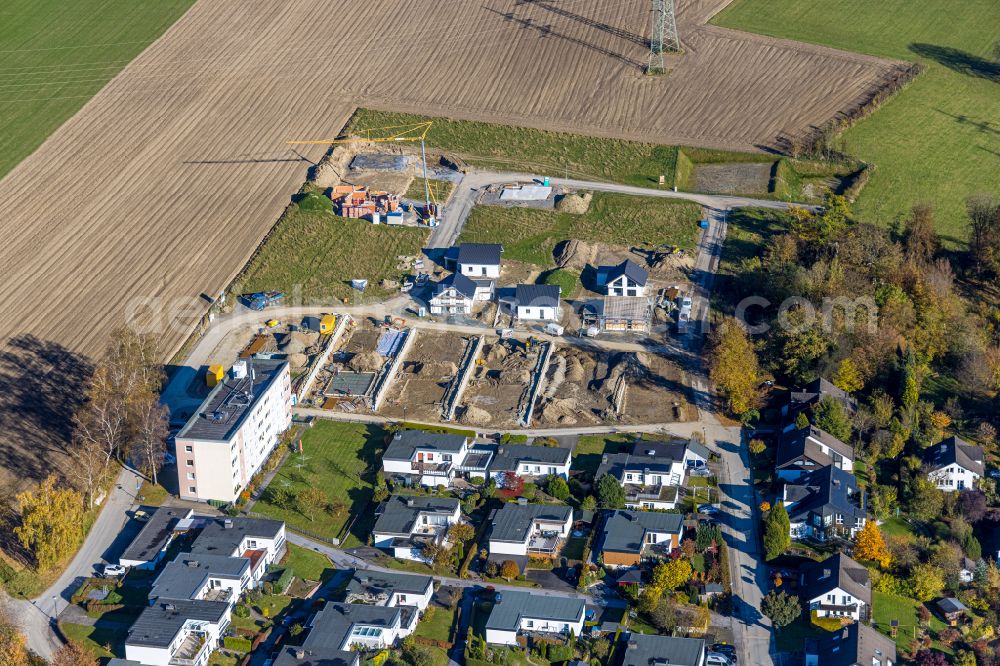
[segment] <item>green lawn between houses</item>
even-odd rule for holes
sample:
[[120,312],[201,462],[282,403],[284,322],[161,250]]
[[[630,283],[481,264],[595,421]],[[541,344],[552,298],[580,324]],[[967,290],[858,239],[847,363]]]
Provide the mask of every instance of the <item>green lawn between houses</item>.
[[[288,506],[280,507],[272,504],[268,493],[253,506],[253,512],[272,518],[286,521],[289,525],[329,538],[341,538],[343,547],[353,547],[365,542],[374,520],[370,508],[374,473],[380,467],[376,453],[384,449],[385,430],[374,425],[317,420],[302,438],[303,453],[290,454],[268,488],[286,488],[292,495],[310,486],[323,490],[331,501],[338,500],[347,504],[347,511],[337,514],[324,512],[311,521],[294,507],[294,500]],[[346,522],[354,516],[358,517],[349,534],[341,534]]]
[[[873,590],[872,594],[873,620],[879,631],[888,636],[890,632],[891,620],[898,620],[899,628],[896,638],[897,647],[901,649],[907,647],[910,641],[914,640],[914,628],[918,626],[918,613],[917,609],[921,604],[915,600],[888,594]],[[945,623],[936,615],[932,613],[929,625],[930,631],[934,634],[946,628]],[[933,647],[942,651],[950,653],[947,648],[935,641]]]
[[844,133],[846,151],[877,166],[857,203],[857,210],[869,221],[886,224],[918,202],[934,204],[937,227],[952,244],[964,242],[967,236],[963,202],[968,195],[983,192],[1000,193],[1000,124],[995,111],[1000,105],[1000,67],[991,53],[1000,23],[1000,6],[993,0],[964,0],[958,3],[935,0],[880,0],[873,2],[846,0],[807,2],[800,0],[738,0],[712,20],[722,26],[835,47],[893,59],[921,62],[927,70],[874,114]]

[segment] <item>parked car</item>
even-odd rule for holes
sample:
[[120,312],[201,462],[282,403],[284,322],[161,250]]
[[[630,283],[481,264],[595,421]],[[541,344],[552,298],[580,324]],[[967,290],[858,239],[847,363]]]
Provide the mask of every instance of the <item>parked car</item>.
[[146,511],[142,510],[138,510],[133,513],[133,518],[140,522],[147,522],[150,517]]
[[686,464],[689,469],[703,469],[707,468],[707,464],[703,460],[695,459],[691,459],[693,460],[688,460]]
[[711,651],[726,656],[729,660],[735,664],[738,660],[738,658],[735,647],[731,644],[725,643],[716,643],[711,646]]
[[700,467],[689,470],[691,475],[697,477],[707,477],[711,476],[711,471],[706,467]]
[[733,662],[724,654],[717,652],[708,652],[706,655],[706,666],[732,666]]
[[719,510],[715,505],[709,504],[703,504],[698,507],[697,512],[704,515],[714,515],[718,514]]
[[103,567],[102,572],[105,577],[117,577],[125,575],[127,572],[127,567],[117,564],[105,564]]

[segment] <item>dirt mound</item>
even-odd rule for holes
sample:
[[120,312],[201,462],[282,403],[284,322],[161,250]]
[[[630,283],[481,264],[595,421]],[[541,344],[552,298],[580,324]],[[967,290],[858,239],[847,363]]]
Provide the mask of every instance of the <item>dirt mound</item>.
[[458,368],[456,364],[452,362],[423,362],[414,364],[410,370],[414,375],[432,377],[454,376],[457,372]]
[[355,372],[374,372],[379,370],[382,366],[384,362],[382,357],[376,351],[366,351],[354,355],[347,363],[348,367]]
[[548,423],[558,423],[564,425],[572,425],[577,423],[577,418],[578,410],[575,401],[568,399],[550,400],[541,411],[541,420]]
[[587,212],[593,196],[591,192],[584,192],[582,193],[569,193],[561,197],[556,204],[557,211],[575,214],[583,214]]
[[495,364],[505,359],[509,356],[510,352],[506,347],[500,344],[494,344],[486,357],[487,362],[491,364]]
[[565,380],[574,383],[582,383],[586,377],[586,372],[583,365],[578,357],[574,356],[567,361],[567,365],[565,373]]
[[486,425],[490,423],[492,419],[491,415],[484,409],[471,405],[467,405],[461,417],[461,422],[473,425]]
[[571,239],[558,244],[555,249],[553,254],[556,262],[559,268],[569,268],[578,270],[582,270],[591,260],[594,253],[594,248],[586,243],[575,239]]
[[293,353],[288,355],[287,359],[291,368],[303,368],[309,363],[309,359],[307,355],[300,353]]

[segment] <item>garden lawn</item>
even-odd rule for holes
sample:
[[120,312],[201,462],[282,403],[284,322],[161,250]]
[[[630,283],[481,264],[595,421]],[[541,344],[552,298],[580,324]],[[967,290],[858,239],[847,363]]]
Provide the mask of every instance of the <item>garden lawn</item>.
[[[303,304],[330,304],[348,299],[365,303],[394,293],[379,286],[383,279],[401,280],[406,273],[396,268],[398,255],[417,256],[428,238],[427,229],[374,225],[363,220],[336,216],[328,199],[320,206],[315,193],[289,207],[234,286],[234,292],[245,293],[270,290],[283,291],[288,299],[300,292]],[[370,282],[363,295],[350,287],[351,279],[366,279]]]
[[911,542],[916,536],[911,526],[903,518],[893,517],[881,524],[880,527],[885,537],[898,537]]
[[1000,128],[995,111],[1000,105],[1000,68],[991,54],[1000,21],[1000,8],[994,0],[964,0],[958,3],[935,0],[904,0],[803,2],[799,0],[741,0],[730,5],[712,20],[719,25],[901,60],[921,62],[927,70],[873,114],[847,131],[843,137],[846,151],[877,166],[856,205],[867,220],[887,225],[917,202],[929,202],[935,206],[936,226],[953,245],[967,240],[964,198],[978,192],[1000,193]]
[[805,639],[826,635],[826,631],[811,622],[809,613],[804,611],[795,621],[775,632],[776,649],[780,652],[802,652]]
[[445,642],[449,640],[451,630],[455,617],[455,611],[450,609],[434,605],[431,605],[420,622],[416,630],[415,635]]
[[[111,658],[116,656],[116,652],[122,649],[124,639],[127,632],[124,626],[120,632],[91,626],[72,623],[60,623],[60,627],[64,636],[68,639],[79,643],[96,658]],[[112,647],[113,652],[104,647],[108,645]]]
[[743,261],[761,255],[769,238],[784,232],[789,228],[790,218],[787,214],[770,209],[758,208],[747,208],[731,211],[727,217],[727,230],[712,293],[712,308],[718,313],[732,315],[736,305],[736,287],[734,280]]
[[326,555],[294,544],[287,543],[288,554],[282,566],[291,568],[295,576],[301,579],[324,582],[330,578],[334,572],[333,564]]
[[[302,437],[303,453],[290,454],[262,497],[253,507],[253,511],[268,517],[285,521],[293,528],[298,528],[329,538],[340,538],[344,547],[358,546],[365,541],[372,525],[373,518],[371,509],[372,481],[379,464],[377,452],[384,450],[385,431],[379,426],[331,421],[319,419]],[[332,503],[339,501],[346,504],[346,510],[320,513],[311,521],[295,507],[294,495],[309,487],[321,489]],[[290,492],[293,499],[284,506],[276,506],[273,502],[275,488]],[[358,517],[350,534],[343,534],[346,522],[353,516]]]
[[571,468],[575,471],[582,471],[589,475],[596,473],[604,454],[613,454],[624,450],[623,444],[631,442],[633,438],[626,434],[610,434],[608,435],[581,435],[578,440],[573,452],[573,458]]
[[[891,620],[898,620],[899,628],[896,639],[897,647],[901,649],[908,647],[909,642],[914,639],[913,632],[914,628],[918,626],[918,607],[920,603],[912,599],[892,595],[873,590],[872,594],[873,618],[878,629],[888,637]],[[947,627],[945,623],[932,613],[929,625],[932,632],[939,632]],[[932,647],[949,652],[941,644],[935,643]]]
[[158,38],[193,4],[194,0],[158,0],[154,2],[137,2],[130,0],[5,0],[0,7],[0,68],[3,83],[0,102],[0,178],[29,155],[149,44]]
[[571,239],[622,246],[646,245],[651,246],[677,246],[690,251],[695,246],[701,209],[695,204],[673,200],[596,192],[587,212],[581,215],[547,210],[485,206],[474,206],[459,238],[459,242],[503,243],[505,258],[548,267],[554,263],[553,250],[560,241]]

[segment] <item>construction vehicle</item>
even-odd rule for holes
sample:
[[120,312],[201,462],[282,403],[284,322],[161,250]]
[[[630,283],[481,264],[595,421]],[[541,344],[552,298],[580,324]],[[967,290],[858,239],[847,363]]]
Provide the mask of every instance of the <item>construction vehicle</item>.
[[265,323],[268,328],[272,328],[276,327],[280,324],[279,320],[275,319],[271,319],[265,322]]
[[385,315],[383,325],[388,328],[392,328],[401,329],[405,328],[406,324],[405,319],[398,317],[394,317],[391,315]]
[[284,296],[283,292],[273,291],[259,292],[251,294],[245,297],[248,307],[252,310],[261,311],[268,307],[276,304],[283,300]]
[[425,209],[424,214],[426,226],[435,227],[438,223],[439,205],[433,196],[429,183],[427,172],[425,141],[426,136],[434,122],[428,121],[413,124],[382,127],[362,130],[363,136],[345,138],[296,140],[286,141],[291,145],[325,145],[360,142],[380,143],[385,142],[390,143],[395,142],[420,141],[423,176],[425,188]]
[[336,325],[336,316],[331,314],[326,314],[321,319],[319,325],[319,331],[321,335],[328,335],[333,333]]

